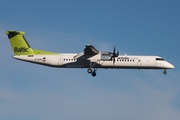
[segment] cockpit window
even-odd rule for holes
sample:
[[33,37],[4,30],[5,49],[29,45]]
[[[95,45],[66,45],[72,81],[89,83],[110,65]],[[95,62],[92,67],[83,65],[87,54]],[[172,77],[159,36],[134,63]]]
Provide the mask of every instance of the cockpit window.
[[164,61],[164,59],[162,58],[156,58],[156,60],[160,61]]

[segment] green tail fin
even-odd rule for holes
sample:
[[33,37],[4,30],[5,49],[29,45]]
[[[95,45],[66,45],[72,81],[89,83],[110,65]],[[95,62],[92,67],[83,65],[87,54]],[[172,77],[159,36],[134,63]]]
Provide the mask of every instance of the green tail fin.
[[56,53],[44,51],[40,50],[32,49],[26,40],[24,36],[25,32],[19,31],[7,31],[6,34],[8,35],[12,48],[12,49],[14,53],[14,55],[28,55],[43,54],[54,54]]
[[25,34],[25,32],[17,31],[7,31],[6,33],[8,36],[12,47],[13,53],[14,51],[14,55],[32,55],[34,54],[33,51],[30,46],[26,40],[23,35]]

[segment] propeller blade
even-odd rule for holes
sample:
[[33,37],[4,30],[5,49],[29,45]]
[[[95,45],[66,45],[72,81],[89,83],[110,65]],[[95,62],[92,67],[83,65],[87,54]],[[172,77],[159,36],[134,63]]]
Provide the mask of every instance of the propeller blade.
[[117,51],[117,58],[119,55],[119,51]]
[[111,59],[113,61],[113,65],[115,62],[115,58],[119,56],[119,52],[118,50],[116,54],[116,47],[114,45],[114,47]]
[[114,45],[113,56],[115,53],[115,47]]

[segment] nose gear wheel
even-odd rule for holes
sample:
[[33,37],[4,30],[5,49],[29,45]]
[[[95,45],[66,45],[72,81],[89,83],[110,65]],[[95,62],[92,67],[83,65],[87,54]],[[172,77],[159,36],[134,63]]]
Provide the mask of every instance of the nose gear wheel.
[[164,69],[163,74],[166,75],[167,73],[166,69]]

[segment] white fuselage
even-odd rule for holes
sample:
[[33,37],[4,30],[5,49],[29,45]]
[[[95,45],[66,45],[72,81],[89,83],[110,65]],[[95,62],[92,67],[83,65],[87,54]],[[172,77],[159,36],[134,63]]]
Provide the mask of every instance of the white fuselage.
[[99,55],[91,56],[86,59],[81,59],[81,57],[77,58],[75,56],[79,55],[77,54],[56,54],[54,55],[25,55],[13,56],[13,58],[20,60],[21,60],[38,64],[54,67],[65,68],[89,68],[93,66],[93,68],[120,68],[139,69],[169,69],[174,68],[174,66],[168,62],[162,59],[161,57],[157,56],[137,56],[121,55],[115,58],[115,60],[114,64],[112,60],[101,60]]

